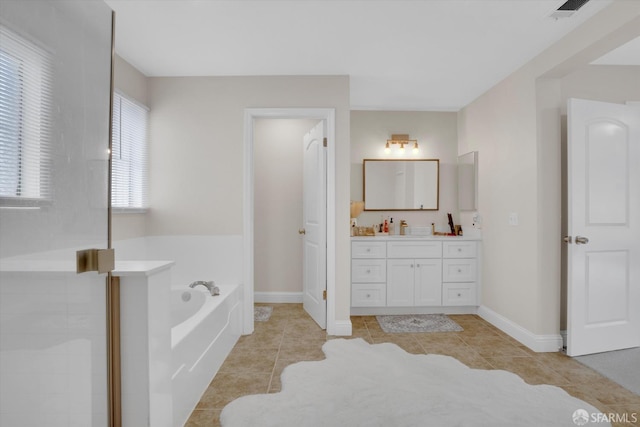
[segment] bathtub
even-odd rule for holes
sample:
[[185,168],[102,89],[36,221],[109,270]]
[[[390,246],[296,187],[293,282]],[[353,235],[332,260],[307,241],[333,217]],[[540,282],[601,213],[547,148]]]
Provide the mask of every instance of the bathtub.
[[172,288],[170,298],[172,327],[171,336],[173,422],[173,426],[183,426],[227,356],[241,335],[242,327],[242,310],[239,285],[218,285],[221,295],[211,296],[208,290],[203,287],[190,288],[186,285]]

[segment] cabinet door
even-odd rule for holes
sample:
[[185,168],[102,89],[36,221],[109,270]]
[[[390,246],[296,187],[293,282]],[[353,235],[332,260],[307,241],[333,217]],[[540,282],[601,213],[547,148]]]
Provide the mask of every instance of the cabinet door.
[[442,305],[442,260],[438,259],[415,259],[415,299],[414,304],[417,306],[438,306]]
[[442,258],[442,242],[438,241],[391,241],[387,243],[387,258],[413,259],[418,258]]
[[351,307],[384,307],[386,304],[386,287],[384,283],[372,283],[368,284],[354,283],[352,287]]
[[477,264],[476,259],[443,259],[443,280],[446,282],[474,282],[476,279]]
[[352,243],[352,258],[386,258],[386,242],[354,241]]
[[414,284],[415,262],[413,259],[396,259],[394,260],[387,260],[387,306],[393,307],[396,306],[414,306]]
[[383,259],[352,259],[352,282],[363,283],[369,283],[384,282],[386,278],[386,261]]
[[467,282],[463,283],[443,283],[443,306],[454,306],[477,305],[476,287],[475,283],[470,283]]
[[475,258],[477,254],[477,247],[476,242],[472,241],[459,241],[455,242],[443,242],[443,258]]

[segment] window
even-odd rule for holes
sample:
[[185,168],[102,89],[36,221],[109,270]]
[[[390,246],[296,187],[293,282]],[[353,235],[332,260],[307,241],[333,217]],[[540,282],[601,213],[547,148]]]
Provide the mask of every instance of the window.
[[111,201],[114,212],[144,212],[148,206],[147,201],[147,133],[148,109],[116,92],[114,96],[112,130],[112,175],[111,180],[112,184]]
[[0,206],[10,207],[39,206],[47,204],[51,196],[51,179],[50,154],[52,142],[51,129],[52,64],[50,54],[43,49],[6,28],[0,25]]

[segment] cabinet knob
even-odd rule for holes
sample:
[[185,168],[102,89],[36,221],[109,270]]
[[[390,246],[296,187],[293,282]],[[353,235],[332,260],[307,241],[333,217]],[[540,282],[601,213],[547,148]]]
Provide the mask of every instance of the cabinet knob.
[[372,250],[370,248],[366,248],[366,252],[370,252]]
[[461,293],[458,293],[457,296],[460,297],[461,297]]
[[460,269],[458,269],[458,273],[461,273],[463,271]]
[[370,274],[371,272],[370,268],[369,270],[368,268],[366,271],[367,274]]
[[371,298],[371,294],[366,294],[366,298]]
[[461,252],[463,250],[460,248],[458,248],[458,252]]

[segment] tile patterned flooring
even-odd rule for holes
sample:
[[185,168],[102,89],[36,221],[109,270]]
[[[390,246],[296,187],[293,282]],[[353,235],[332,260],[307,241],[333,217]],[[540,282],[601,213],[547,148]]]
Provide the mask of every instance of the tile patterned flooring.
[[[359,337],[371,343],[392,342],[413,354],[432,353],[453,356],[470,367],[478,369],[500,369],[513,372],[530,384],[549,384],[561,387],[570,394],[591,404],[604,413],[629,414],[635,413],[640,417],[640,397],[569,357],[559,353],[535,353],[476,315],[451,315],[450,317],[463,327],[463,332],[394,334],[387,334],[381,329],[374,316],[352,316],[353,337]],[[280,391],[280,374],[287,365],[301,361],[325,359],[321,347],[326,340],[334,338],[349,338],[327,336],[303,310],[301,304],[263,304],[274,306],[273,314],[267,322],[256,322],[254,334],[241,337],[204,394],[185,427],[219,427],[219,414],[225,405],[238,397],[249,394],[272,393]],[[611,423],[615,426],[640,426],[640,419],[634,423]]]

